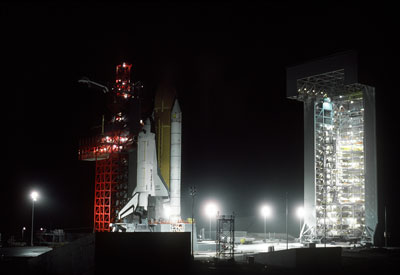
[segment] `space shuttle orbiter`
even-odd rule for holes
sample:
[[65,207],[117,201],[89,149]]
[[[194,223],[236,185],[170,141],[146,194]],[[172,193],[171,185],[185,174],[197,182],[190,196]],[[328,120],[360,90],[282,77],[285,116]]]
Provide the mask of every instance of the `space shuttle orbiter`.
[[165,183],[160,175],[157,163],[157,157],[155,141],[155,134],[151,132],[151,128],[150,119],[147,119],[142,130],[138,135],[137,158],[137,185],[133,192],[131,200],[122,208],[117,217],[121,219],[135,212],[138,208],[142,208],[147,211],[149,196],[168,197],[169,193]]

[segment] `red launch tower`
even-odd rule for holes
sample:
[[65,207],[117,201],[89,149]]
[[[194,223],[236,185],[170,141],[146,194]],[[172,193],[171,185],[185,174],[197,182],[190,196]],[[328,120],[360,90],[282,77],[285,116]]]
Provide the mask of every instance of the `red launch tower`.
[[[99,232],[110,231],[110,223],[116,222],[116,218],[120,210],[127,203],[128,177],[128,151],[136,145],[134,138],[137,133],[140,117],[132,116],[131,108],[140,108],[139,99],[139,89],[141,85],[131,83],[130,76],[132,64],[122,63],[116,67],[116,80],[114,85],[107,91],[110,97],[110,104],[111,118],[109,122],[104,123],[104,115],[102,122],[101,133],[91,138],[82,139],[79,150],[79,159],[86,161],[95,161],[95,186],[94,209],[94,231]],[[136,114],[141,112],[136,109]],[[131,103],[136,100],[136,104]]]

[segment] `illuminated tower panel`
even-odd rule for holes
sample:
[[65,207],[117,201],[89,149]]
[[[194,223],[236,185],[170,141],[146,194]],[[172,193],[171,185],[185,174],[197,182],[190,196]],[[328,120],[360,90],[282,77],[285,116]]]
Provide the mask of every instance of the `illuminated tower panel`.
[[361,237],[364,231],[365,217],[365,187],[364,156],[363,101],[362,92],[355,92],[346,96],[326,97],[316,98],[314,109],[315,113],[315,126],[314,130],[315,140],[316,217],[316,235],[325,237],[325,225],[327,230],[327,237],[346,236]]
[[327,239],[336,240],[360,240],[374,242],[378,221],[375,128],[375,88],[358,83],[359,69],[357,65],[358,57],[353,51],[304,64],[287,69],[287,97],[304,102],[304,207],[305,211],[304,224],[301,234],[302,241],[311,241]]

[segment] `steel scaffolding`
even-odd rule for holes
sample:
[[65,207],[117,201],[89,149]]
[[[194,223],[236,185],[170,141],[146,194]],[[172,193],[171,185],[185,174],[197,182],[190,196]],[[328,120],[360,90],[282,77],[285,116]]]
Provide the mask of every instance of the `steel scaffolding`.
[[129,152],[136,147],[137,128],[141,128],[140,117],[135,117],[132,113],[130,107],[135,106],[137,110],[133,111],[140,113],[140,99],[139,94],[141,86],[141,82],[131,83],[130,78],[130,72],[132,65],[127,63],[122,63],[116,67],[116,80],[114,85],[109,89],[105,86],[99,85],[104,87],[104,91],[109,94],[111,102],[110,103],[111,119],[107,122],[102,117],[101,133],[96,134],[90,138],[82,139],[80,143],[79,154],[79,159],[85,161],[95,161],[95,185],[94,208],[94,231],[98,232],[111,231],[110,224],[116,222],[119,212],[127,202],[128,194],[128,168]]
[[94,208],[94,231],[99,232],[110,231],[109,223],[114,223],[121,207],[126,203],[127,183],[127,155],[113,153],[106,159],[96,161],[95,189]]
[[286,89],[286,97],[303,102],[304,127],[304,224],[300,233],[300,237],[303,242],[314,242],[342,240],[344,241],[373,243],[377,240],[378,228],[378,194],[376,140],[375,87],[365,85],[375,83],[369,78],[371,64],[360,62],[363,56],[354,51],[346,51],[287,68]]
[[365,227],[365,209],[364,136],[364,94],[369,86],[358,84],[344,85],[344,70],[338,70],[324,74],[304,78],[297,81],[298,95],[296,99],[306,102],[312,102],[314,127],[314,170],[315,206],[314,210],[315,224],[308,227],[301,235],[303,240],[349,240],[353,239],[359,240],[367,235]]
[[362,93],[352,93],[344,96],[317,98],[315,102],[315,162],[316,196],[316,235],[320,237],[335,237],[360,238],[364,230],[365,209],[364,168],[363,123],[363,102]]
[[234,215],[218,215],[217,218],[216,245],[216,249],[217,257],[227,259],[234,259],[234,231],[235,233],[234,220],[235,220]]

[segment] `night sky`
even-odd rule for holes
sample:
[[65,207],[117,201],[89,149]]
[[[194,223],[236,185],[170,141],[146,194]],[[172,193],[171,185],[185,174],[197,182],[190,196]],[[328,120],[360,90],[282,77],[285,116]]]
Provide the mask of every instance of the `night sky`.
[[301,102],[286,99],[285,67],[346,50],[358,50],[376,70],[371,79],[376,85],[378,176],[380,195],[388,207],[389,224],[394,232],[397,206],[397,188],[398,123],[396,73],[398,51],[394,43],[399,27],[393,7],[378,5],[365,6],[365,1],[342,4],[331,2],[303,5],[292,5],[283,1],[261,2],[215,4],[195,3],[75,4],[55,5],[1,4],[1,86],[4,110],[3,142],[4,161],[7,165],[3,172],[0,206],[0,233],[17,234],[23,226],[30,227],[31,215],[30,191],[35,188],[42,194],[35,211],[36,227],[55,228],[91,228],[93,220],[94,163],[78,161],[78,141],[92,127],[100,124],[105,105],[105,98],[100,92],[80,85],[77,81],[84,76],[104,84],[114,82],[116,65],[124,61],[133,63],[133,80],[143,81],[145,97],[151,100],[157,87],[166,81],[176,88],[183,113],[182,195],[183,217],[190,216],[189,185],[197,186],[196,213],[200,227],[208,227],[208,220],[203,213],[204,202],[211,199],[218,202],[224,215],[234,213],[239,217],[249,217],[240,230],[263,231],[263,223],[259,213],[260,204],[267,201],[274,207],[274,217],[266,230],[284,232],[285,192],[289,194],[290,233],[297,234],[298,224],[293,211],[303,200],[303,107]]

